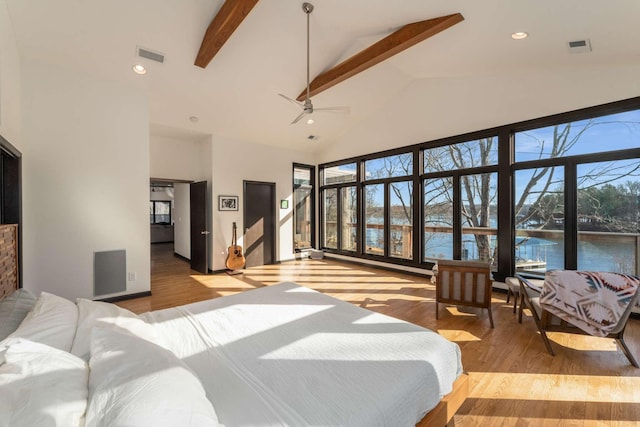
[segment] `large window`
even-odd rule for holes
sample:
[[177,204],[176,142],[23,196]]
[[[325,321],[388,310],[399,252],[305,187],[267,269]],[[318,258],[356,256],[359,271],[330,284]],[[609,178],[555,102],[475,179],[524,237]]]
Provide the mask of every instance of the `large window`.
[[311,248],[314,244],[314,200],[315,196],[314,191],[314,174],[315,168],[312,166],[294,164],[293,169],[293,210],[295,231],[294,232],[294,250],[298,251]]
[[150,201],[150,224],[171,224],[171,201]]
[[330,251],[392,263],[429,268],[439,259],[467,259],[491,263],[496,281],[519,272],[541,274],[550,269],[585,269],[608,270],[639,274],[640,268],[640,97],[633,99],[411,146],[363,156],[321,166],[323,211],[322,223],[326,234],[324,247]]

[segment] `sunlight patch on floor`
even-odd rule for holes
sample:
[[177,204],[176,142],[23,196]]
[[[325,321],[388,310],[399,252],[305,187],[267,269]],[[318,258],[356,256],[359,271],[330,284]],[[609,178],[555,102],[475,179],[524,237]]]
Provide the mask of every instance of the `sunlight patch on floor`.
[[[530,373],[498,372],[469,372],[471,380],[482,379],[471,389],[469,397],[482,399],[486,394],[488,389],[499,389],[499,394],[494,395],[491,399],[513,399],[536,400],[571,401],[600,402],[606,397],[606,401],[614,400],[618,403],[630,403],[637,404],[637,396],[619,391],[640,388],[640,377],[601,376],[587,375],[573,375]],[[597,393],[592,392],[597,389]]]
[[466,342],[481,341],[481,338],[478,337],[467,331],[461,330],[456,330],[438,329],[437,333],[447,339],[454,342]]

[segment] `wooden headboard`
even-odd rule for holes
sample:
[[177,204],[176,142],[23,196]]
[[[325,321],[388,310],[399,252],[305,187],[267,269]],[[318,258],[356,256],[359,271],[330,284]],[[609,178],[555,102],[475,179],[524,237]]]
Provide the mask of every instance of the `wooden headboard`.
[[19,284],[18,275],[18,264],[17,231],[17,224],[2,224],[0,227],[0,301],[17,289]]

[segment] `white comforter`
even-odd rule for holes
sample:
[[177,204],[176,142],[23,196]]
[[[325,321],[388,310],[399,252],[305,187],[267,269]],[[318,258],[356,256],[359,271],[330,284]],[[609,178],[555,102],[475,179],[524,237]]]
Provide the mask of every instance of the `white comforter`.
[[201,381],[221,423],[230,426],[265,426],[280,425],[303,426],[412,426],[439,402],[442,396],[450,392],[454,381],[462,372],[459,347],[433,332],[415,325],[363,309],[292,283],[284,283],[235,295],[144,314],[142,318],[156,326],[167,346],[194,371]]

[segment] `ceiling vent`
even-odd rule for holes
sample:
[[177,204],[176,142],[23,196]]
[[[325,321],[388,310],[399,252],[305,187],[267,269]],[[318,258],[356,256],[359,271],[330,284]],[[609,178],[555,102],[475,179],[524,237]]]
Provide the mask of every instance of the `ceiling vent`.
[[572,53],[586,53],[591,52],[591,48],[590,41],[589,39],[585,39],[581,40],[569,41],[568,44],[569,52]]
[[164,63],[164,58],[165,60],[164,54],[150,50],[149,49],[138,46],[137,49],[137,56],[161,63]]

